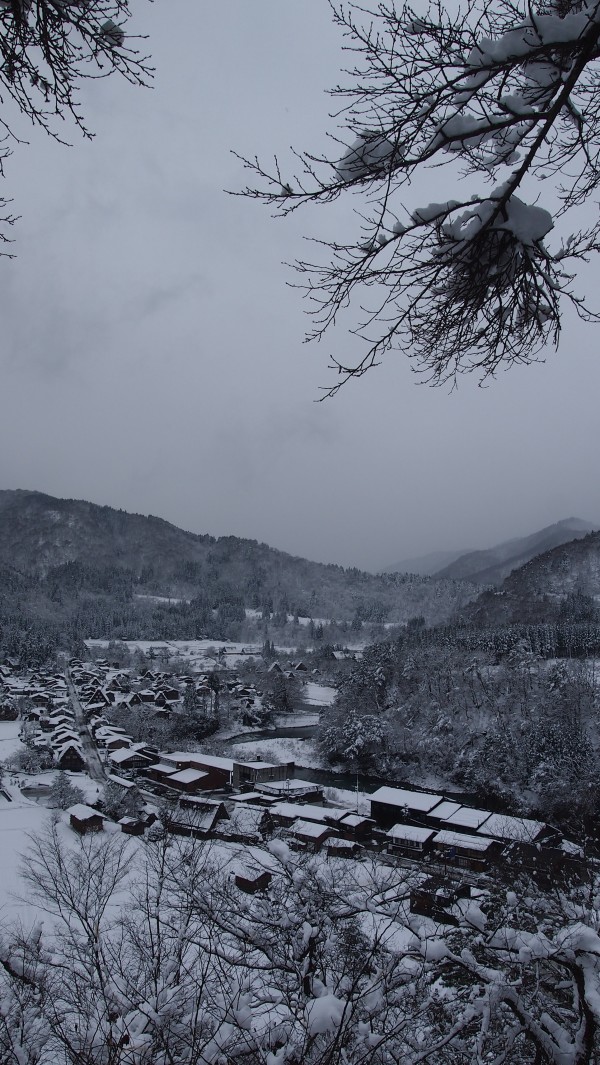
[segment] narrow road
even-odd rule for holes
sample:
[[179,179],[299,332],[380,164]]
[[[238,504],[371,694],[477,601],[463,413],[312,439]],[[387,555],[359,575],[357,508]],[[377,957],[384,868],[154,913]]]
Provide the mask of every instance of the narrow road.
[[69,668],[67,667],[65,673],[68,691],[73,709],[76,724],[78,729],[89,774],[92,779],[99,783],[104,783],[106,779],[104,768],[101,762],[93,739],[88,729],[84,713],[75,687],[72,681]]

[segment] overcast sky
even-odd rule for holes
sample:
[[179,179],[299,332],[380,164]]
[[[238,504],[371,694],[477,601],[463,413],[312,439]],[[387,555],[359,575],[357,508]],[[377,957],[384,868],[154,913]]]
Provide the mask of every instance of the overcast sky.
[[[483,390],[466,378],[455,393],[419,386],[400,353],[325,403],[316,403],[320,386],[331,383],[327,354],[353,348],[342,332],[315,346],[301,343],[306,324],[301,296],[285,284],[294,278],[280,263],[303,253],[302,235],[343,235],[352,224],[351,202],[276,222],[262,206],[224,193],[243,185],[246,176],[231,152],[286,155],[289,145],[323,150],[331,103],[324,91],[336,82],[344,57],[325,0],[284,3],[279,0],[157,0],[151,7],[135,0],[136,25],[146,30],[156,67],[155,87],[146,91],[108,80],[85,88],[85,109],[96,138],[65,149],[37,133],[8,160],[3,190],[22,219],[14,229],[16,260],[0,260],[1,367],[0,416],[0,487],[34,489],[162,517],[192,531],[247,536],[308,558],[376,569],[403,558],[439,549],[485,547],[573,515],[600,523],[599,479],[600,329],[567,319],[560,350],[543,365],[514,369]],[[597,290],[600,262],[589,266],[585,287]]]

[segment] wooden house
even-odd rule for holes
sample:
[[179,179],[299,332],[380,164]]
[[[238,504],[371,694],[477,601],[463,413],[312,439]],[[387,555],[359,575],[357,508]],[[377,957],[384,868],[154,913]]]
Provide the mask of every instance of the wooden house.
[[499,856],[502,849],[501,844],[494,839],[461,833],[448,830],[443,830],[435,834],[433,842],[438,858],[445,864],[477,871],[485,871],[489,867],[490,861]]
[[59,769],[79,772],[85,769],[86,765],[82,750],[75,742],[71,741],[55,751],[54,756],[55,761]]
[[122,832],[129,835],[142,836],[144,833],[146,825],[144,821],[134,817],[124,816],[117,822],[121,827]]
[[359,843],[355,841],[343,838],[332,837],[327,840],[327,845],[326,852],[328,857],[343,858],[354,858],[364,850]]
[[257,842],[261,840],[264,832],[268,831],[271,826],[271,819],[267,808],[258,806],[238,804],[231,804],[227,820],[222,820],[219,825],[219,835],[226,839],[238,842]]
[[301,845],[302,849],[318,852],[326,841],[335,834],[333,829],[329,826],[299,819],[292,826],[290,831],[295,840]]
[[420,860],[431,851],[435,830],[430,828],[412,825],[404,822],[400,822],[392,827],[387,834],[389,841],[388,847],[391,852],[415,860]]
[[188,794],[195,794],[201,791],[212,790],[209,783],[209,773],[203,770],[189,767],[175,772],[169,775],[165,782],[169,787],[181,792]]
[[291,762],[279,764],[273,764],[261,761],[247,763],[235,761],[232,770],[232,785],[236,788],[241,788],[249,785],[253,787],[260,783],[267,783],[277,781],[286,781],[294,777],[295,769],[295,763]]
[[125,747],[119,749],[110,751],[109,756],[109,763],[112,768],[122,771],[144,769],[150,765],[151,759],[141,751],[133,747]]
[[371,817],[382,827],[388,829],[395,825],[401,820],[412,821],[416,820],[418,824],[423,824],[426,817],[432,810],[442,802],[443,796],[426,792],[421,792],[384,786],[380,788],[370,796],[371,810]]
[[349,813],[336,823],[339,832],[342,837],[350,841],[363,842],[371,838],[374,823],[372,819],[353,813]]
[[[170,780],[165,780],[165,770],[171,769],[171,775],[188,769],[205,774],[202,785],[202,790],[219,790],[231,784],[234,764],[233,760],[217,756],[205,755],[199,752],[177,752],[161,753],[159,765],[163,781],[170,784]],[[199,790],[195,783],[190,789],[182,785],[179,790]],[[185,786],[185,778],[179,783]],[[194,781],[199,781],[201,777],[196,777]],[[186,783],[191,784],[191,779]]]
[[67,811],[71,827],[81,835],[102,831],[105,816],[96,810],[84,804],[78,803],[71,807]]
[[126,735],[116,734],[106,734],[102,737],[97,737],[100,739],[107,751],[115,753],[120,750],[127,749],[132,745],[132,737]]
[[167,815],[165,824],[168,830],[177,835],[187,836],[193,838],[209,838],[214,836],[220,820],[229,816],[223,803],[199,802],[192,804],[189,800],[185,805],[181,805]]
[[410,912],[416,914],[428,917],[438,923],[456,926],[460,923],[459,912],[451,912],[458,901],[470,897],[470,889],[468,885],[451,884],[435,878],[431,878],[410,892]]
[[511,816],[504,814],[492,813],[477,830],[478,835],[490,836],[500,840],[532,845],[556,845],[560,843],[560,833],[547,823],[528,818]]
[[272,875],[268,870],[252,869],[248,868],[234,874],[234,882],[239,889],[249,894],[253,894],[261,890],[266,890],[272,879]]
[[16,706],[9,700],[0,700],[0,721],[13,721],[18,719],[18,711]]

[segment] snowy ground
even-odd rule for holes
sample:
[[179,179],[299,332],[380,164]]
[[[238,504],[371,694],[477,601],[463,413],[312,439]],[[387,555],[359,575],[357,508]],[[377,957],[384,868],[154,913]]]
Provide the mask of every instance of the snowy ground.
[[[251,656],[259,656],[261,652],[261,644],[226,642],[205,639],[206,640],[128,640],[122,641],[132,653],[138,648],[146,654],[152,649],[157,657],[180,658],[192,668],[213,669],[218,662],[217,653],[221,648],[225,648],[225,659],[228,666],[244,661]],[[94,647],[104,649],[109,645],[107,640],[89,639],[84,642],[89,648]]]
[[303,692],[305,702],[310,705],[319,706],[325,706],[330,705],[334,702],[337,692],[335,688],[310,682],[308,682]]
[[22,744],[19,738],[20,721],[0,721],[0,762],[16,751],[22,748]]
[[1,852],[0,871],[0,920],[20,918],[27,922],[34,920],[37,915],[33,910],[16,897],[22,890],[19,875],[21,857],[27,845],[27,834],[40,832],[49,816],[48,812],[36,804],[23,798],[17,789],[9,788],[13,801],[0,806],[0,848]]
[[321,762],[312,739],[278,738],[264,739],[246,743],[231,744],[228,748],[231,752],[233,757],[246,762],[259,759],[277,764],[292,761],[299,765],[310,767],[321,768]]
[[178,598],[144,594],[140,593],[136,593],[135,598],[149,602],[166,603],[169,605],[176,605],[182,603],[182,602],[189,603],[189,599]]

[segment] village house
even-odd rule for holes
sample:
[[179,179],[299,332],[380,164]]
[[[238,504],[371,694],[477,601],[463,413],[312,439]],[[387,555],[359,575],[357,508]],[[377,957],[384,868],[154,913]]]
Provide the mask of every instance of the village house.
[[501,844],[494,839],[461,833],[443,829],[434,836],[433,844],[439,860],[447,864],[475,871],[483,871],[487,870],[491,861],[501,853]]
[[86,768],[86,764],[81,747],[75,741],[68,741],[65,745],[61,747],[54,752],[54,758],[58,769],[76,772],[81,772]]
[[372,818],[376,820],[378,824],[387,829],[398,823],[399,819],[415,820],[419,823],[423,824],[427,815],[442,802],[443,796],[434,794],[384,786],[380,788],[370,796]]
[[272,879],[272,875],[268,870],[260,869],[252,869],[249,867],[240,869],[240,871],[234,873],[234,882],[239,889],[249,894],[254,894],[260,890],[266,890]]
[[71,807],[66,811],[69,816],[70,826],[81,835],[98,832],[103,830],[103,823],[106,819],[105,816],[96,810],[84,804],[78,803]]
[[309,804],[298,804],[282,802],[271,806],[270,811],[273,821],[285,827],[293,825],[296,820],[301,819],[308,822],[336,828],[351,812],[343,809],[327,808]]
[[141,750],[139,749],[139,745],[131,745],[133,746],[110,750],[108,758],[108,764],[112,767],[120,771],[128,771],[141,770],[147,768],[150,764],[152,759]]
[[224,803],[213,803],[208,800],[199,800],[195,802],[189,800],[184,804],[180,803],[179,807],[169,812],[165,821],[167,829],[175,834],[197,838],[213,838],[220,820],[229,818]]
[[334,830],[330,826],[309,821],[299,819],[290,827],[289,831],[301,848],[314,852],[318,852],[326,841],[334,834]]
[[389,840],[389,849],[391,853],[395,853],[411,859],[420,860],[427,854],[431,852],[433,839],[436,834],[434,829],[416,826],[402,822],[395,825],[388,831],[387,836]]

